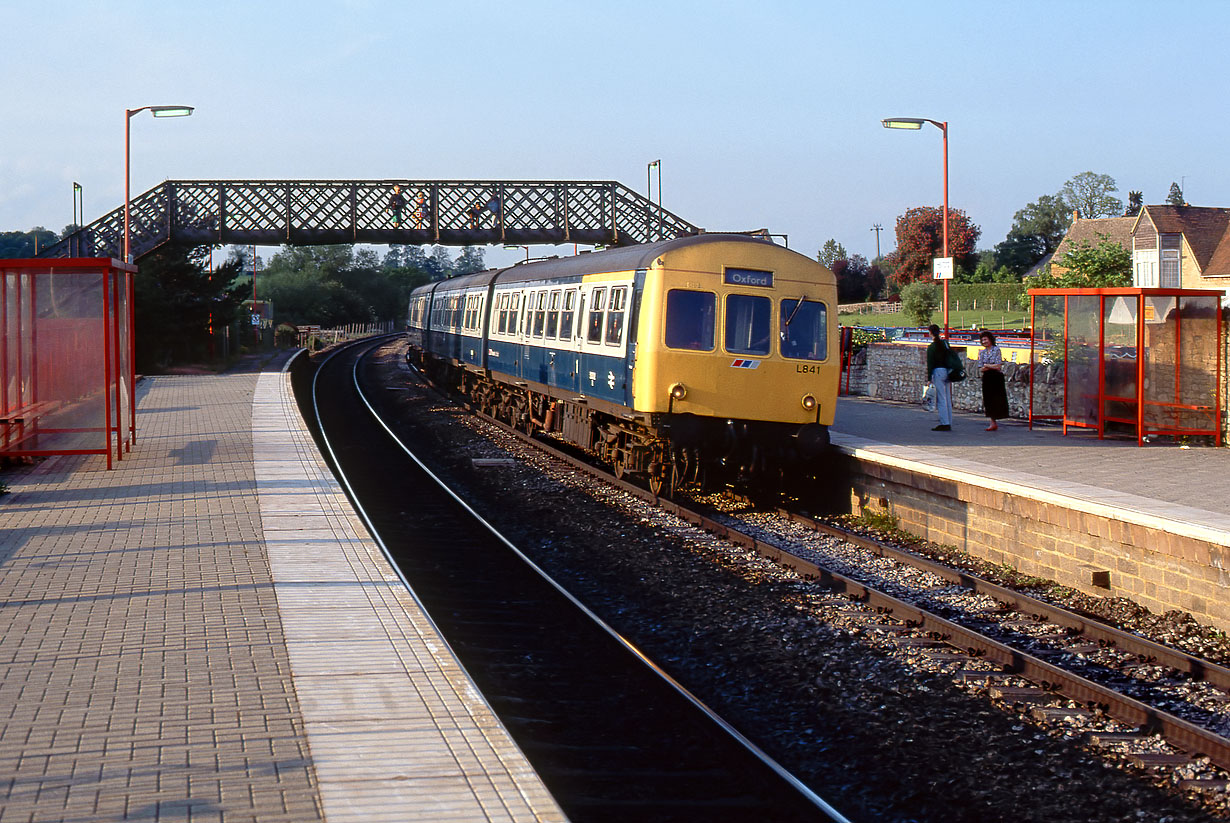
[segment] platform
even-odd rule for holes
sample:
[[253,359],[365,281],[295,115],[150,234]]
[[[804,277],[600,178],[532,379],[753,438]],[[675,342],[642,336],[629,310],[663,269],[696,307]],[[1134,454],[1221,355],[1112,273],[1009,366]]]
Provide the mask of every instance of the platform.
[[[1134,439],[1099,439],[1091,430],[1071,430],[1064,436],[1057,425],[1029,427],[1025,420],[1000,421],[1000,430],[987,433],[985,417],[955,411],[952,432],[933,432],[936,416],[916,405],[841,396],[832,433],[833,442],[860,467],[855,483],[865,501],[884,500],[904,517],[910,531],[1094,594],[1125,595],[1156,611],[1179,609],[1220,627],[1230,627],[1230,514],[1230,449],[1197,446],[1183,448],[1170,442],[1138,446]],[[1110,573],[1110,587],[1090,585],[1094,572]]]
[[284,372],[149,378],[138,387],[138,444],[109,472],[102,456],[59,457],[0,476],[13,490],[0,503],[0,820],[429,821],[553,821],[565,817],[350,509],[298,416]]

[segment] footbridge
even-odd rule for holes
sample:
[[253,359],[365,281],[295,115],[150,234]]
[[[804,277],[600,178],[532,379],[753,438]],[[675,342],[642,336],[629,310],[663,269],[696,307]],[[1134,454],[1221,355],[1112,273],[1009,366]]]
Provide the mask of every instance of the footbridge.
[[[130,241],[134,261],[167,243],[195,246],[232,244],[309,245],[362,243],[423,245],[556,244],[630,245],[696,233],[702,230],[615,181],[423,181],[401,180],[335,181],[283,180],[277,181],[167,181],[130,200]],[[40,256],[123,258],[124,212],[122,205],[45,250]]]

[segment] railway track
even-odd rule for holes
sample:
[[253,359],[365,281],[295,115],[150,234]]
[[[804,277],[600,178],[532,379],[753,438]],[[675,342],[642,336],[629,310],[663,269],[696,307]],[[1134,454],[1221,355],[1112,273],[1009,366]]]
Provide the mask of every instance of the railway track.
[[819,582],[849,599],[851,618],[866,629],[892,638],[891,642],[945,665],[959,681],[979,684],[995,701],[1018,708],[1037,721],[1087,719],[1097,728],[1087,734],[1091,742],[1122,754],[1144,769],[1164,768],[1201,774],[1199,778],[1175,780],[1184,788],[1218,791],[1230,788],[1224,773],[1208,769],[1205,760],[1224,772],[1230,770],[1230,669],[1088,618],[1055,605],[808,516],[782,509],[768,515],[852,544],[872,555],[908,565],[996,604],[967,615],[949,605],[926,605],[927,597],[890,592],[876,586],[871,577],[826,566],[814,551],[793,552],[762,526],[742,524],[739,517],[683,501],[665,499],[640,486],[624,480],[548,438],[530,436],[483,415],[487,422],[550,453],[553,457],[708,531]]
[[296,392],[335,469],[375,537],[572,821],[809,821],[846,819],[689,693],[555,583],[432,474],[397,435],[396,427],[380,422],[367,395],[387,387],[365,385],[360,361],[380,340],[339,349],[314,371],[300,363],[295,369]]

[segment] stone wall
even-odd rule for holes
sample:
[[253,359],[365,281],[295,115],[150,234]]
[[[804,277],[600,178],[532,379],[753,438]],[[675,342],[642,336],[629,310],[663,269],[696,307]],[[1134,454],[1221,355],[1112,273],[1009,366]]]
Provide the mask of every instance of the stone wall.
[[[873,343],[856,353],[852,359],[847,393],[902,402],[919,403],[926,379],[926,346],[895,343]],[[1059,368],[1039,365],[1035,386],[1035,413],[1041,415],[1056,415],[1061,413],[1063,374]],[[1029,414],[1029,370],[1026,364],[1005,363],[1003,367],[1011,417],[1025,419]],[[983,410],[980,378],[975,360],[967,360],[966,380],[952,385],[954,409],[979,413]],[[963,355],[976,354],[976,347],[953,346],[953,350]]]

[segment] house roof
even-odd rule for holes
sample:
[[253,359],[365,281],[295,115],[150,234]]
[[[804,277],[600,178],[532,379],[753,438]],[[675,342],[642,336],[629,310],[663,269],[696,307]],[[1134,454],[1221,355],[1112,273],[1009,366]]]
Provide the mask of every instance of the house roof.
[[1143,207],[1142,217],[1146,211],[1159,233],[1171,233],[1182,234],[1196,259],[1204,276],[1230,275],[1230,244],[1227,240],[1227,233],[1230,228],[1230,209],[1206,207],[1158,205]]
[[1117,244],[1129,251],[1132,249],[1132,230],[1136,222],[1136,217],[1075,219],[1067,233],[1054,252],[1053,260],[1057,263],[1063,260],[1064,255],[1078,247],[1083,242],[1087,242],[1092,246],[1099,244],[1103,239]]

